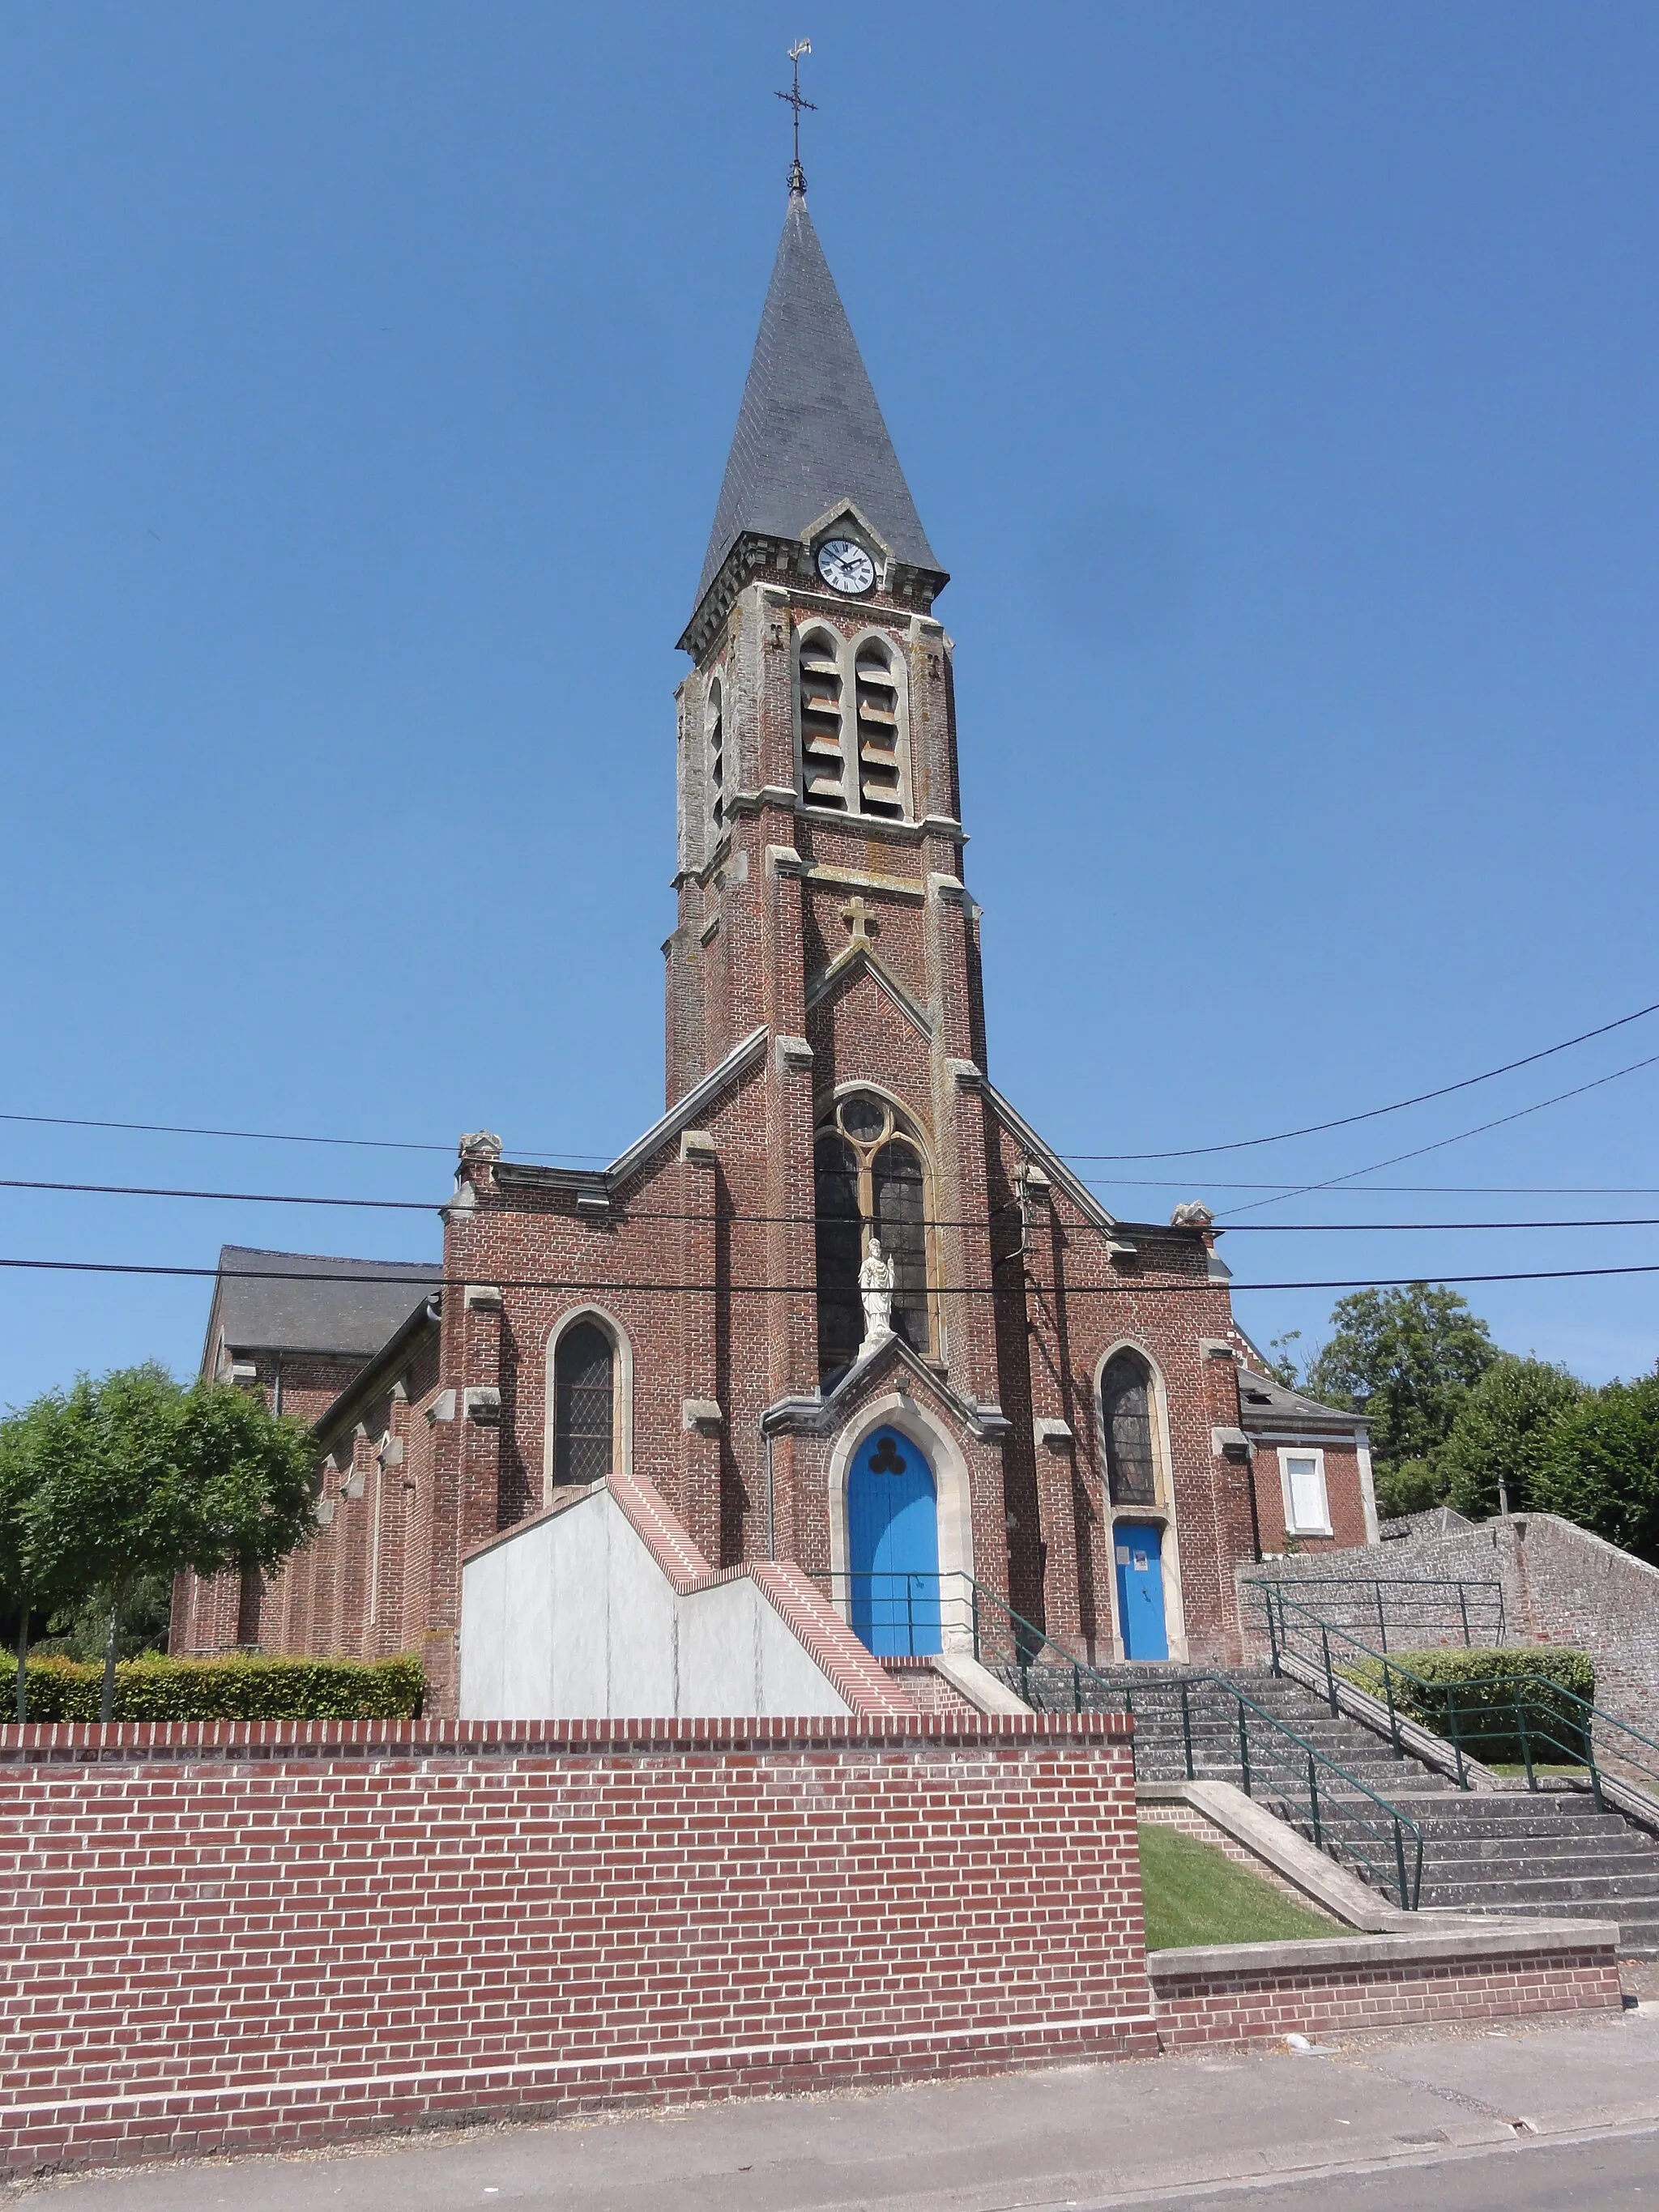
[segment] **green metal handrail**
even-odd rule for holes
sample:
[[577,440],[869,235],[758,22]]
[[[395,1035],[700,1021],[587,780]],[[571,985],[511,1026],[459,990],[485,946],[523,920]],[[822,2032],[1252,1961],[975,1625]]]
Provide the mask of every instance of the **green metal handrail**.
[[[1237,1732],[1239,1768],[1245,1795],[1267,1802],[1309,1828],[1316,1848],[1395,1894],[1405,1910],[1417,1909],[1421,1887],[1424,1838],[1416,1821],[1258,1704],[1224,1675],[1202,1672],[1132,1686],[1110,1678],[1066,1650],[998,1595],[961,1571],[949,1573],[814,1573],[810,1579],[845,1601],[849,1617],[855,1595],[865,1607],[884,1607],[884,1632],[905,1632],[903,1650],[889,1656],[924,1656],[917,1634],[970,1633],[975,1659],[988,1665],[1032,1705],[1034,1690],[1065,1683],[1073,1712],[1115,1707],[1151,1719],[1161,1697],[1179,1703],[1185,1778],[1199,1779],[1193,1729],[1194,1692],[1233,1701],[1228,1725]],[[1139,1771],[1139,1756],[1132,1736],[1132,1755]]]
[[[1388,1652],[1392,1626],[1397,1641],[1401,1632],[1422,1636],[1425,1631],[1443,1632],[1443,1640],[1461,1640],[1468,1648],[1479,1642],[1503,1644],[1505,1630],[1504,1589],[1498,1578],[1328,1576],[1287,1578],[1252,1577],[1247,1587],[1258,1591],[1288,1589],[1301,1594],[1296,1601],[1304,1602],[1316,1592],[1323,1599],[1332,1593],[1352,1594],[1352,1611],[1364,1617],[1368,1627],[1373,1616],[1382,1651]],[[1354,1632],[1360,1625],[1357,1619],[1339,1618],[1330,1607],[1320,1617]],[[1427,1641],[1443,1641],[1441,1632],[1428,1635]]]
[[[1507,1725],[1498,1741],[1518,1746],[1528,1790],[1540,1789],[1537,1768],[1559,1753],[1560,1763],[1584,1771],[1597,1808],[1604,1809],[1603,1779],[1618,1780],[1620,1767],[1633,1770],[1644,1790],[1659,1795],[1659,1742],[1559,1682],[1492,1675],[1456,1682],[1436,1681],[1362,1641],[1273,1583],[1253,1585],[1267,1593],[1267,1623],[1273,1672],[1283,1674],[1285,1657],[1294,1656],[1322,1676],[1331,1712],[1339,1712],[1339,1682],[1370,1694],[1364,1677],[1381,1674],[1390,1746],[1396,1759],[1407,1756],[1401,1732],[1401,1705],[1407,1706],[1407,1720],[1426,1728],[1422,1714],[1444,1717],[1444,1735],[1459,1788],[1471,1789],[1468,1770],[1476,1746],[1499,1735],[1493,1719],[1506,1715]],[[1309,1653],[1316,1632],[1318,1658]]]

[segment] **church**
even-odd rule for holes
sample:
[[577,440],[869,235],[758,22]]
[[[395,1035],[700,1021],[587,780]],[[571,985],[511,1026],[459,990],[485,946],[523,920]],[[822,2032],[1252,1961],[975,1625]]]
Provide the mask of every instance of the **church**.
[[650,1500],[664,1543],[708,1575],[787,1563],[873,1654],[935,1651],[959,1638],[967,1603],[1089,1662],[1235,1661],[1240,1650],[1237,1571],[1267,1553],[1377,1540],[1364,1423],[1284,1389],[1235,1321],[1212,1214],[1194,1203],[1158,1224],[1115,1219],[993,1081],[980,959],[982,916],[965,872],[951,640],[936,611],[948,581],[915,507],[811,221],[798,164],[704,562],[680,645],[691,665],[678,691],[676,923],[665,950],[666,1110],[603,1170],[521,1164],[494,1133],[463,1137],[437,1264],[419,1267],[226,1248],[210,1315],[203,1365],[313,1425],[319,1460],[316,1537],[274,1577],[178,1582],[170,1648],[422,1658],[431,1715],[456,1712],[467,1563],[610,1486]]

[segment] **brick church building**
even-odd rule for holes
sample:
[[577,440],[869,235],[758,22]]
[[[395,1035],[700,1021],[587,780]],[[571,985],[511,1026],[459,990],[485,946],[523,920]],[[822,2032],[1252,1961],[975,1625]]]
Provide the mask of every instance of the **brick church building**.
[[[204,1361],[314,1424],[319,1460],[317,1536],[270,1583],[179,1580],[171,1648],[422,1656],[434,1713],[453,1711],[463,1561],[480,1547],[611,1476],[649,1485],[709,1564],[795,1562],[875,1647],[871,1598],[900,1576],[943,1595],[973,1589],[1085,1657],[1230,1660],[1237,1653],[1236,1568],[1267,1552],[1376,1540],[1364,1424],[1285,1391],[1237,1327],[1208,1212],[1184,1206],[1163,1224],[1115,1219],[992,1081],[980,963],[981,913],[965,884],[950,639],[935,610],[947,581],[912,499],[805,203],[793,185],[692,614],[680,641],[692,664],[678,693],[678,916],[666,952],[666,1111],[603,1171],[518,1164],[486,1133],[463,1138],[439,1266],[422,1267],[226,1249]],[[859,1272],[877,1237],[893,1270],[890,1335],[866,1342]]]

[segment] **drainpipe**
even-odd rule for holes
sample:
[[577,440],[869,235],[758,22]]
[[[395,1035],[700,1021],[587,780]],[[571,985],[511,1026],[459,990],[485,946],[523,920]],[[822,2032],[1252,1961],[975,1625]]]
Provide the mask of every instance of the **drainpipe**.
[[775,1527],[773,1437],[763,1413],[760,1419],[759,1426],[764,1456],[766,1536],[768,1560],[775,1562]]

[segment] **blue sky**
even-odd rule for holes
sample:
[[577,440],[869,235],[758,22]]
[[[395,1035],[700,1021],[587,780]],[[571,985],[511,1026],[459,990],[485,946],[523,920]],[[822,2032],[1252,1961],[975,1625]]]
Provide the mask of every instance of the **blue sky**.
[[[789,39],[810,31],[809,200],[951,586],[971,888],[984,907],[993,1075],[1058,1147],[1079,1154],[1166,1151],[1295,1127],[1454,1080],[1658,1000],[1654,923],[1659,433],[1655,391],[1659,15],[1645,5],[1216,4],[793,8],[379,4],[9,5],[0,70],[0,713],[5,792],[0,1111],[404,1139],[449,1148],[462,1127],[496,1127],[512,1152],[613,1155],[661,1108],[660,942],[672,925],[673,648],[695,582],[783,209]],[[1465,1095],[1327,1137],[1170,1164],[1088,1165],[1128,1218],[1201,1194],[1223,1209],[1445,1138],[1659,1051],[1658,1016]],[[223,1240],[398,1257],[436,1249],[426,1216],[0,1192],[0,1254],[205,1266]],[[6,1176],[437,1200],[444,1157],[0,1124]],[[208,1305],[202,1282],[0,1273],[0,1402],[143,1356],[191,1369]],[[1657,1187],[1655,1066],[1373,1178],[1382,1183]],[[1243,1282],[1659,1261],[1652,1230],[1231,1235],[1222,1248]],[[1659,1276],[1474,1289],[1499,1340],[1602,1377],[1647,1370],[1659,1347]],[[1659,1213],[1653,1196],[1304,1196],[1240,1217],[1256,1222],[1450,1221]],[[1329,1292],[1242,1295],[1248,1327],[1320,1335]]]

